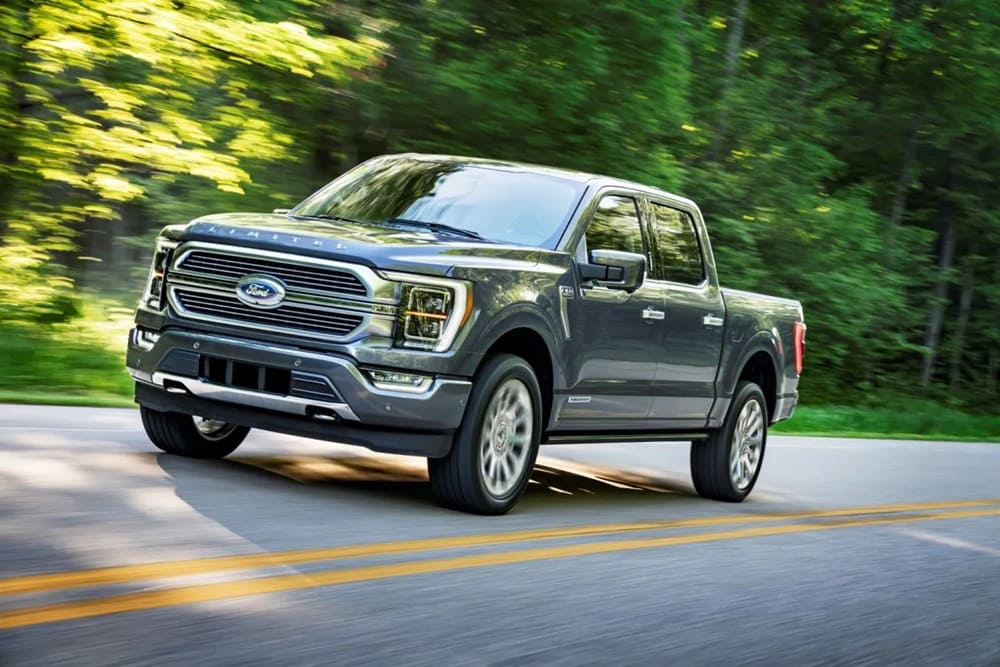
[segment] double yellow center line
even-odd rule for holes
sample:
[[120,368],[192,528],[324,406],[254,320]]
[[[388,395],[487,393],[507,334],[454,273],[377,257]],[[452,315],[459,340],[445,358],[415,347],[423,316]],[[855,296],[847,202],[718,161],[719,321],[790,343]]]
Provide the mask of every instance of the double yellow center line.
[[622,535],[628,533],[760,524],[753,527],[637,538],[596,541],[437,558],[424,558],[397,563],[343,567],[315,572],[277,575],[217,583],[189,585],[0,611],[0,630],[46,623],[262,594],[405,576],[588,555],[747,538],[814,532],[835,529],[922,521],[1000,516],[1000,499],[908,504],[766,514],[745,514],[649,522],[566,527],[450,537],[185,560],[23,576],[0,580],[0,596],[48,593],[77,588],[133,583],[176,577],[305,564],[551,540]]

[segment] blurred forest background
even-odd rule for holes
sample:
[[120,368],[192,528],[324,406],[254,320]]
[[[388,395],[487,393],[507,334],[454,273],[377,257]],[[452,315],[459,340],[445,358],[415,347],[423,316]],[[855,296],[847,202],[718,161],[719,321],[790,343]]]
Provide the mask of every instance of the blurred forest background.
[[414,150],[476,155],[562,166],[637,180],[691,197],[704,208],[724,284],[802,299],[810,329],[803,401],[808,405],[919,405],[915,412],[996,413],[1000,359],[1000,112],[1000,4],[995,0],[611,0],[606,2],[465,0],[3,0],[0,23],[0,388],[9,392],[48,391],[127,396],[131,386],[120,365],[129,310],[138,298],[157,229],[211,212],[288,207],[354,164],[379,153]]

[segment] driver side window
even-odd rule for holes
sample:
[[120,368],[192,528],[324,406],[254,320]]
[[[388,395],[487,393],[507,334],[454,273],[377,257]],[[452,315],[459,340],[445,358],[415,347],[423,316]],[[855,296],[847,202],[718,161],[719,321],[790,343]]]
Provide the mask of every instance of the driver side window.
[[645,255],[641,227],[636,204],[634,198],[618,195],[605,195],[600,201],[588,225],[583,242],[578,252],[578,260],[586,262],[590,262],[590,251],[596,249],[621,251]]

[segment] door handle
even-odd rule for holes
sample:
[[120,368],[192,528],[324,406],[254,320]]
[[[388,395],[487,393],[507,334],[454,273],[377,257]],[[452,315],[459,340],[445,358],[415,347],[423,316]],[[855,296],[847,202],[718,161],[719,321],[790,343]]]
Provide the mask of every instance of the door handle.
[[724,325],[724,319],[720,317],[713,314],[708,314],[703,317],[703,324],[707,326],[714,326],[716,327]]
[[642,311],[642,315],[643,319],[648,320],[663,320],[665,317],[665,312],[652,308],[647,308]]

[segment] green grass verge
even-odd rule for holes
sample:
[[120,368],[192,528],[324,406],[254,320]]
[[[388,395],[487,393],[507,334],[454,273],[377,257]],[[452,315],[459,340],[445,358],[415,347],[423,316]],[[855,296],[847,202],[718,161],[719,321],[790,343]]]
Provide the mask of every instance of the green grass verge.
[[777,435],[803,435],[928,440],[1000,441],[1000,416],[974,415],[927,401],[915,400],[902,405],[890,407],[840,406],[799,406],[792,418],[773,427],[772,432]]
[[123,396],[94,394],[82,394],[6,391],[0,390],[0,403],[64,406],[131,408],[137,407],[132,398]]
[[36,400],[46,403],[93,405],[118,401],[123,405],[131,397],[133,389],[132,381],[124,367],[124,354],[132,312],[111,302],[92,302],[82,318],[56,324],[34,324],[19,322],[0,322],[0,401],[25,403]]

